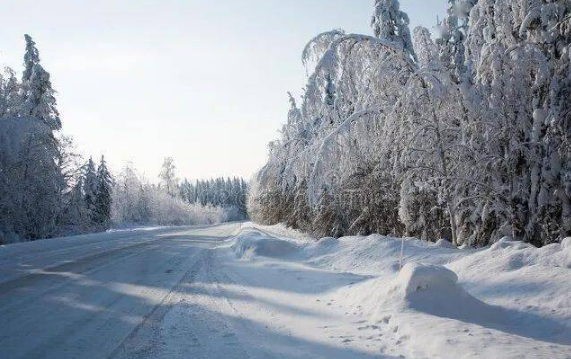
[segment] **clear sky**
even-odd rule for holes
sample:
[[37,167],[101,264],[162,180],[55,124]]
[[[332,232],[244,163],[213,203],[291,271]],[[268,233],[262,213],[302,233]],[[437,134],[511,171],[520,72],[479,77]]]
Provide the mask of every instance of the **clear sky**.
[[[288,107],[287,90],[299,97],[306,80],[300,57],[305,43],[316,34],[335,28],[344,28],[347,32],[371,34],[369,23],[374,0],[97,0],[4,0],[3,5],[3,20],[0,32],[0,62],[20,72],[24,47],[23,33],[29,33],[38,44],[43,65],[51,74],[57,96],[65,133],[73,136],[83,156],[105,154],[114,170],[118,170],[127,161],[131,161],[151,179],[155,180],[164,156],[174,156],[180,177],[199,178],[223,175],[237,175],[248,177],[264,164],[267,154],[267,143],[277,137],[277,130],[285,120]],[[412,27],[420,24],[432,28],[445,9],[446,0],[401,0],[401,8],[409,13]]]

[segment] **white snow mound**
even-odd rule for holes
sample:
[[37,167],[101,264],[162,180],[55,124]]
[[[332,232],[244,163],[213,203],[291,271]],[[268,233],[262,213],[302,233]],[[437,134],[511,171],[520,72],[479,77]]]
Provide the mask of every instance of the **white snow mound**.
[[231,249],[232,249],[238,258],[250,258],[254,256],[275,257],[279,257],[286,256],[294,252],[299,250],[298,246],[291,242],[273,237],[261,231],[253,229],[245,229],[232,239]]
[[429,265],[417,263],[407,263],[400,271],[395,283],[397,288],[408,298],[411,294],[419,292],[453,292],[458,290],[457,284],[459,279],[454,272],[442,266],[434,265]]
[[464,290],[458,282],[458,277],[455,272],[443,266],[417,263],[407,263],[402,269],[390,288],[383,306],[390,306],[407,310],[413,310],[435,316],[482,324],[501,323],[506,321],[506,313],[499,308],[487,304],[474,297]]
[[443,266],[411,262],[404,265],[396,277],[387,281],[387,276],[383,276],[364,281],[355,287],[345,287],[343,296],[350,305],[356,308],[361,308],[370,316],[382,318],[387,311],[399,311],[412,309],[439,315],[449,316],[454,314],[443,313],[452,302],[462,300],[470,296],[459,286],[457,274]]

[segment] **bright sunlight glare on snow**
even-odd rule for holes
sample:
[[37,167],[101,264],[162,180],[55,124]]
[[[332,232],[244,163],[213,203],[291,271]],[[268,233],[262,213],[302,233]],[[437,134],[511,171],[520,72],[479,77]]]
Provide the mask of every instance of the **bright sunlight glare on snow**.
[[0,38],[0,359],[571,359],[571,0],[149,0],[55,1],[6,0]]

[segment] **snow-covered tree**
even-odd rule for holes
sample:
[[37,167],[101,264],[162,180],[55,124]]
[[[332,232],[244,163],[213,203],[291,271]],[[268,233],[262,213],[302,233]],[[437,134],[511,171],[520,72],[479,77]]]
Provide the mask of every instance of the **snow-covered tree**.
[[21,105],[21,93],[20,95],[21,85],[16,77],[15,71],[9,67],[5,67],[4,74],[2,78],[0,89],[0,117],[16,117]]
[[329,49],[330,45],[338,39],[346,35],[343,29],[335,29],[317,35],[307,43],[302,53],[302,62],[305,67],[307,76],[314,72],[315,68],[326,52]]
[[52,87],[49,73],[40,65],[39,53],[35,45],[35,43],[29,35],[25,35],[26,45],[26,52],[24,58],[25,69],[23,73],[22,84],[22,103],[18,113],[21,116],[29,116],[39,118],[52,130],[61,130],[61,123],[55,97],[55,92]]
[[374,13],[372,17],[371,23],[375,36],[379,38],[396,44],[413,57],[415,56],[409,28],[410,21],[408,15],[404,12],[400,10],[400,4],[398,0],[375,0],[375,4]]
[[37,119],[26,117],[20,118],[0,118],[0,242],[6,242],[44,238],[54,235],[57,230],[58,221],[62,208],[62,195],[65,184],[64,179],[57,164],[59,153],[57,144],[50,129]]
[[[447,72],[419,71],[410,80],[402,94],[403,107],[393,114],[399,127],[394,133],[394,138],[406,144],[401,156],[405,180],[409,187],[413,187],[415,182],[422,181],[422,185],[416,185],[419,191],[401,192],[401,202],[407,203],[408,199],[402,198],[402,194],[412,195],[419,193],[425,197],[420,203],[431,204],[432,208],[441,208],[441,212],[446,211],[450,226],[448,233],[453,243],[458,244],[457,237],[458,229],[456,211],[458,202],[457,191],[467,185],[476,185],[471,179],[462,177],[460,168],[464,160],[462,155],[465,149],[462,143],[462,112],[457,103],[461,101],[460,94],[450,77],[442,74]],[[432,223],[423,216],[424,232],[433,224],[439,224],[436,217]],[[433,193],[433,200],[427,197],[427,193]],[[438,229],[434,228],[431,233],[439,233]]]
[[193,184],[186,179],[181,182],[179,186],[179,197],[186,202],[190,204],[199,204],[203,206],[211,206],[223,208],[226,211],[228,219],[235,220],[245,219],[247,212],[245,206],[247,191],[247,186],[243,179],[235,178],[225,178],[219,177],[219,178],[208,180],[198,180]]
[[33,70],[35,66],[39,64],[40,62],[39,50],[37,49],[36,44],[33,40],[31,36],[26,33],[24,36],[26,43],[24,58],[24,69],[22,78],[22,82],[26,82],[30,80],[33,74]]
[[[79,177],[76,183],[69,194],[69,201],[65,209],[63,221],[66,228],[70,233],[80,233],[90,227],[90,220],[88,215],[83,192],[83,178]],[[72,231],[68,230],[73,227]]]
[[470,11],[474,4],[475,0],[448,0],[449,5],[447,15],[438,25],[439,36],[437,42],[439,47],[440,59],[443,65],[450,73],[455,81],[459,82],[466,79],[464,76],[466,71],[465,60],[465,51],[464,42],[466,37],[465,33]]
[[95,206],[95,217],[94,219],[96,224],[103,228],[109,228],[111,216],[112,195],[113,179],[103,155],[97,170],[97,186]]
[[174,160],[171,156],[164,159],[159,177],[161,180],[161,184],[165,189],[168,194],[174,197],[177,193],[178,180],[176,176],[176,167],[174,164]]
[[438,49],[436,45],[432,40],[430,31],[426,28],[418,26],[414,29],[413,34],[413,40],[414,50],[417,56],[417,59],[420,67],[433,69],[436,66],[440,66],[438,58]]
[[92,158],[89,159],[83,168],[83,183],[84,201],[90,224],[91,223],[96,223],[98,214],[97,211],[97,201],[99,180],[95,164]]

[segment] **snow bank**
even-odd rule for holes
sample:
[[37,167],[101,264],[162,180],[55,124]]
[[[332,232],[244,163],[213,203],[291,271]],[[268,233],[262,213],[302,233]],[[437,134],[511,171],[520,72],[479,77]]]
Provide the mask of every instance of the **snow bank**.
[[402,268],[397,277],[392,283],[383,304],[383,310],[389,307],[405,310],[414,310],[426,314],[468,322],[487,323],[496,322],[503,319],[504,315],[500,310],[477,299],[465,291],[458,282],[458,276],[451,270],[443,266],[418,263],[408,263]]
[[[462,316],[462,312],[473,312],[476,308],[493,316],[492,306],[500,306],[508,310],[527,312],[532,311],[539,315],[554,319],[571,327],[571,298],[568,294],[571,290],[571,238],[539,248],[529,244],[504,238],[486,248],[476,249],[470,248],[458,249],[441,240],[436,244],[412,238],[404,238],[404,268],[399,273],[401,239],[378,235],[342,237],[338,239],[328,237],[316,240],[281,226],[257,226],[250,223],[233,239],[232,248],[238,257],[262,256],[275,258],[288,256],[311,266],[330,271],[356,274],[373,278],[341,290],[340,295],[353,307],[361,306],[372,315],[382,302],[403,307],[446,317],[470,319]],[[395,297],[395,293],[407,293],[399,298]],[[393,294],[387,293],[392,288]]]
[[[344,343],[373,347],[381,342],[382,353],[392,357],[453,359],[462,358],[571,358],[571,239],[539,248],[505,238],[485,248],[454,248],[444,241],[431,243],[411,238],[402,239],[376,235],[302,240],[304,236],[279,227],[259,227],[248,225],[232,241],[232,248],[238,257],[263,256],[267,258],[251,262],[239,261],[244,274],[254,275],[275,290],[273,300],[279,297],[287,305],[294,303],[303,309],[299,313],[308,313],[317,310],[326,310],[316,321],[316,333],[323,329],[330,339],[341,338]],[[329,315],[344,316],[346,323],[328,322]],[[399,270],[401,243],[404,243],[403,268]],[[256,274],[263,268],[263,274]]]
[[[388,274],[395,275],[400,267],[401,239],[374,234],[367,236],[350,236],[337,239],[325,238],[305,248],[309,263],[319,267],[334,270],[349,271],[353,273],[371,275]],[[436,246],[431,243],[412,238],[404,238],[404,262],[418,262],[444,265],[460,257],[471,250],[461,251],[455,248],[447,248],[443,246]]]
[[254,256],[275,257],[281,257],[289,255],[299,250],[299,246],[292,242],[276,238],[259,230],[251,229],[243,229],[239,234],[230,240],[232,243],[230,247],[239,258],[251,258]]
[[288,227],[282,224],[271,225],[262,225],[256,224],[252,222],[244,222],[241,227],[243,229],[251,229],[260,230],[269,235],[276,238],[282,239],[288,241],[295,241],[301,244],[316,241],[313,237],[303,232]]
[[440,266],[415,263],[408,263],[401,270],[396,280],[396,285],[395,289],[402,293],[406,299],[416,294],[423,294],[423,296],[430,296],[430,293],[443,293],[441,292],[452,293],[458,290],[457,286],[458,278],[456,274],[447,268]]

